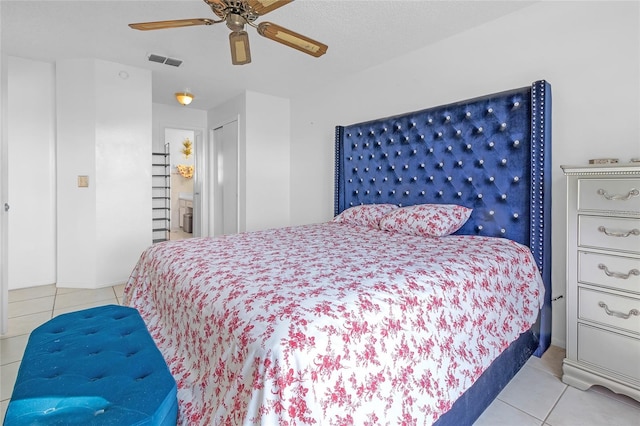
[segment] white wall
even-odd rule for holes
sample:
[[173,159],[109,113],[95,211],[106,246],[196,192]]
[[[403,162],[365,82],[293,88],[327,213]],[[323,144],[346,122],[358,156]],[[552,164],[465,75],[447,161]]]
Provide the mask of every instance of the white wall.
[[8,56],[7,64],[8,94],[7,129],[8,155],[8,202],[11,206],[8,217],[8,288],[13,289],[55,283],[56,279],[55,158],[55,73],[53,64]]
[[203,131],[207,128],[207,111],[196,109],[191,106],[185,106],[179,105],[176,101],[176,105],[167,105],[155,103],[152,104],[153,124],[153,148],[154,152],[164,152],[165,131],[166,128],[185,129],[197,129]]
[[290,223],[290,192],[289,188],[290,172],[290,100],[254,92],[248,91],[208,112],[209,122],[212,129],[239,117],[239,231],[251,231],[286,226]]
[[[540,2],[507,16],[358,74],[348,76],[329,87],[320,87],[314,92],[292,99],[291,164],[291,224],[300,224],[329,220],[333,211],[333,151],[334,127],[425,108],[527,85],[540,78],[551,82],[553,97],[553,204],[552,208],[553,238],[553,296],[565,294],[565,189],[560,164],[584,164],[593,157],[616,157],[624,161],[640,156],[640,14],[638,2]],[[554,303],[553,326],[553,344],[565,346],[565,318],[564,299]]]
[[252,92],[246,92],[246,198],[246,231],[280,227],[288,225],[290,212],[289,204],[290,192],[289,186],[290,178],[290,103],[288,99]]
[[[8,260],[1,268],[10,289],[55,283],[61,286],[95,287],[125,281],[141,251],[151,242],[150,208],[143,207],[150,197],[142,194],[151,188],[142,182],[148,179],[146,168],[151,158],[147,151],[152,134],[161,147],[164,142],[164,128],[170,126],[206,129],[207,111],[179,106],[151,104],[149,72],[110,63],[88,60],[58,63],[59,73],[54,64],[21,58],[3,56],[3,102],[4,107],[3,147],[10,155],[6,172],[11,177],[6,199],[11,205],[10,214],[4,215],[8,220],[7,231],[2,234]],[[136,101],[122,106],[123,90],[130,90],[134,93],[141,90],[140,103]],[[89,175],[89,188],[77,188],[77,175]],[[56,99],[56,78],[64,89],[64,96]],[[60,157],[56,158],[57,129],[61,130]],[[56,204],[64,216],[58,224],[56,218]],[[64,264],[59,280],[57,274],[58,260]],[[118,75],[123,69],[130,75],[125,81]],[[97,160],[103,164],[98,182]],[[105,190],[99,194],[95,193],[97,182]],[[59,177],[62,189],[58,194],[55,186]],[[152,123],[149,118],[150,104],[153,112]],[[57,111],[57,100],[64,106]],[[34,258],[38,263],[38,268],[33,267]],[[114,106],[122,112],[110,111]],[[62,121],[56,123],[58,112]]]
[[[151,244],[151,154],[152,140],[151,75],[150,71],[99,60],[65,60],[57,63],[57,148],[58,170],[57,198],[58,202],[58,266],[57,285],[61,287],[101,287],[125,282],[143,250]],[[86,189],[77,186],[78,175],[88,175],[89,185]]]
[[[60,94],[57,98],[57,194],[58,217],[57,224],[59,231],[57,241],[58,264],[62,266],[58,268],[58,276],[62,283],[70,283],[78,287],[83,280],[93,285],[97,260],[93,249],[85,250],[96,245],[96,210],[95,137],[95,84],[94,67],[91,61],[68,61],[64,63],[58,63],[56,83]],[[90,185],[86,188],[77,188],[77,178],[80,174],[88,176]]]

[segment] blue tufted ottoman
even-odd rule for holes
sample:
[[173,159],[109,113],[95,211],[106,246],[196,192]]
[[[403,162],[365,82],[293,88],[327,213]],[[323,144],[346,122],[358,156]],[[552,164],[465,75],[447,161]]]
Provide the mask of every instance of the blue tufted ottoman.
[[58,316],[37,328],[31,334],[18,373],[11,400],[5,416],[5,425],[175,425],[178,411],[176,384],[137,310],[113,304]]

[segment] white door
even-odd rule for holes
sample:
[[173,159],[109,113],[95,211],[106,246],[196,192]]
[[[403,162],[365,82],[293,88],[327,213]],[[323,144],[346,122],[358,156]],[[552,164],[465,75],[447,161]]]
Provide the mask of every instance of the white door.
[[209,168],[213,172],[209,174],[210,183],[209,188],[213,189],[213,196],[209,197],[210,203],[209,207],[210,223],[215,224],[209,232],[213,231],[214,236],[238,233],[238,227],[238,154],[238,120],[233,120],[213,130],[212,145]]
[[[3,134],[0,141],[0,200],[2,204],[0,212],[0,309],[0,334],[5,334],[8,330],[8,245],[7,241],[8,219],[9,206],[8,201],[8,171],[7,140],[3,129]],[[3,115],[1,122],[6,123],[5,119],[6,115]],[[0,127],[6,129],[6,125]],[[3,112],[7,108],[2,108]]]
[[198,237],[203,235],[204,228],[202,222],[202,202],[205,200],[201,197],[202,191],[202,180],[201,175],[198,174],[198,170],[202,168],[204,164],[200,160],[202,157],[202,150],[203,136],[201,131],[194,131],[194,161],[196,173],[194,177],[193,190],[193,236]]

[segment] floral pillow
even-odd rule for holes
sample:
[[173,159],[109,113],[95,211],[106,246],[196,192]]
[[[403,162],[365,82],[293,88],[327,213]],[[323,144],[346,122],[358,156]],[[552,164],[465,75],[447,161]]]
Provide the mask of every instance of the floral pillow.
[[379,227],[383,230],[397,232],[405,234],[422,236],[435,237],[450,235],[462,227],[466,222],[470,216],[472,209],[463,206],[451,204],[423,204],[400,208],[387,214],[380,220]]
[[360,226],[365,226],[373,228],[379,228],[380,219],[388,213],[398,208],[398,206],[391,204],[367,204],[365,205],[360,205],[349,208],[333,218],[332,222],[350,224]]

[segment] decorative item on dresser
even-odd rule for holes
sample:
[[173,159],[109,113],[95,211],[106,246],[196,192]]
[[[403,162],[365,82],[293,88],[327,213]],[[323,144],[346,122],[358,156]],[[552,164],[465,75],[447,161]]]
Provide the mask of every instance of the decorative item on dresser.
[[567,356],[563,363],[563,382],[582,390],[594,385],[602,385],[617,393],[623,393],[640,401],[640,165],[561,166],[567,178]]

